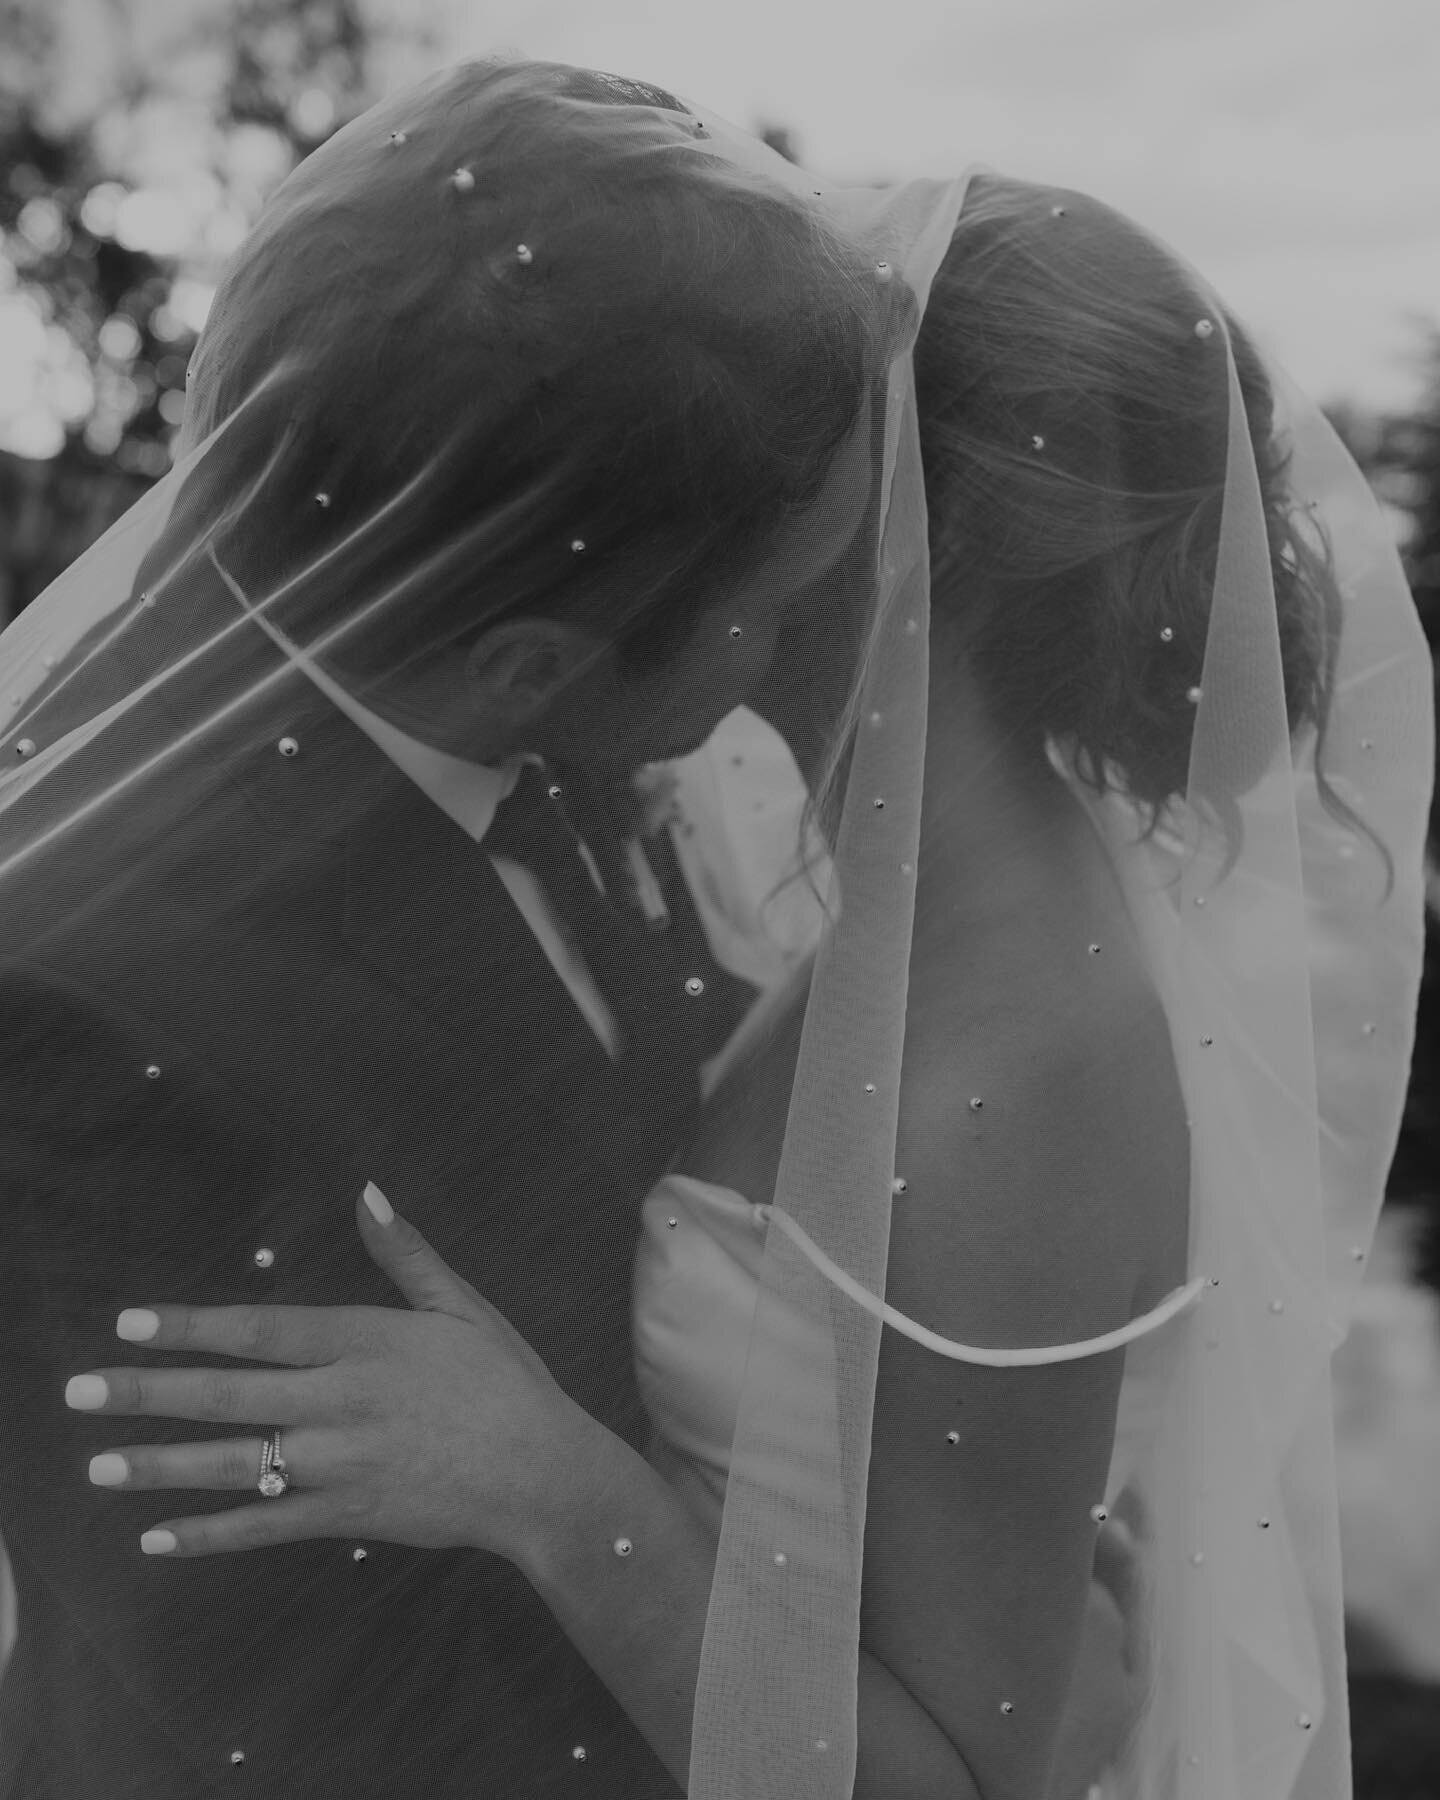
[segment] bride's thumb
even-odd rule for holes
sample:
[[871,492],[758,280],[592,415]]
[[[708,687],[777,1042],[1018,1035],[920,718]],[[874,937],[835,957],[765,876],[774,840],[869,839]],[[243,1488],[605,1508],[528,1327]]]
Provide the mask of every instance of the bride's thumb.
[[473,1289],[456,1274],[415,1227],[395,1213],[382,1191],[373,1181],[366,1184],[356,1210],[362,1236],[372,1259],[393,1281],[414,1309],[472,1317],[480,1300]]

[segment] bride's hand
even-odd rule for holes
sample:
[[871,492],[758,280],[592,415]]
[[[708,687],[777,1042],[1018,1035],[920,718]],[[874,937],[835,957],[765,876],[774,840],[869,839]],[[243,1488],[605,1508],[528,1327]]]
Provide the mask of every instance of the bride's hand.
[[366,1247],[412,1308],[271,1306],[197,1308],[172,1305],[122,1312],[116,1334],[152,1348],[222,1354],[282,1368],[110,1368],[77,1377],[66,1386],[67,1405],[105,1414],[180,1418],[251,1430],[209,1442],[128,1445],[91,1459],[90,1480],[121,1491],[175,1488],[256,1491],[265,1433],[277,1427],[291,1492],[226,1511],[163,1521],[141,1538],[147,1553],[196,1557],[318,1537],[366,1537],[430,1548],[475,1546],[524,1562],[592,1434],[602,1429],[560,1390],[536,1353],[476,1290],[456,1275],[414,1228],[395,1215],[372,1184],[356,1211]]
[[1053,1760],[1045,1800],[1090,1800],[1142,1713],[1149,1684],[1141,1616],[1139,1540],[1144,1539],[1144,1512],[1137,1495],[1122,1494],[1098,1537],[1080,1647]]

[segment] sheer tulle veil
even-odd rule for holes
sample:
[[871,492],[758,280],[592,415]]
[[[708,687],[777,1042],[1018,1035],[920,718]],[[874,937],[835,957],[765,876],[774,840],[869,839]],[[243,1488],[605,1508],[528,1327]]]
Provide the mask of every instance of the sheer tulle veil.
[[[185,758],[253,755],[265,790],[234,798],[235,814],[292,805],[274,784],[325,779],[324,750],[284,723],[298,682],[321,709],[373,694],[379,671],[422,666],[486,619],[562,605],[624,626],[657,668],[678,648],[664,633],[667,596],[689,585],[737,608],[788,596],[777,656],[832,872],[777,1178],[764,1257],[696,1696],[690,1800],[842,1800],[853,1788],[866,1496],[881,1321],[833,1280],[882,1297],[892,1206],[926,745],[932,542],[914,354],[941,265],[1010,249],[1104,261],[1108,239],[1080,201],[1015,207],[988,195],[983,237],[966,238],[984,173],[870,189],[840,187],[795,167],[703,107],[608,78],[523,64],[490,76],[502,125],[460,155],[440,88],[387,101],[306,164],[260,231],[315,213],[312,275],[359,258],[356,292],[288,294],[299,315],[355,335],[351,386],[297,354],[248,364],[229,321],[272,291],[237,280],[202,342],[182,454],[171,472],[0,639],[0,912],[32,947],[54,942],[48,903],[76,845],[108,832],[122,858],[149,855],[144,795]],[[1280,541],[1274,476],[1259,469],[1229,312],[1199,273],[1153,242],[1174,280],[1173,346],[1208,399],[1192,447],[1215,499],[1185,642],[1166,639],[1189,771],[1161,803],[1057,732],[1049,754],[1103,839],[1166,1017],[1192,1132],[1188,1281],[1204,1288],[1162,1328],[1129,1346],[1109,1482],[1095,1500],[1136,1520],[1150,1696],[1107,1782],[1116,1800],[1347,1800],[1349,1772],[1329,1367],[1365,1266],[1403,1101],[1421,956],[1423,835],[1433,759],[1430,665],[1388,527],[1357,468],[1316,407],[1269,365],[1274,440],[1288,458]],[[739,332],[772,328],[783,300],[803,348],[762,373],[795,382],[790,421],[757,432],[757,490],[681,429],[711,390],[687,361],[691,310],[714,304],[703,366]],[[1276,599],[1298,547],[1333,601],[1313,661],[1323,700],[1297,719]],[[81,1305],[107,1242],[84,1208],[29,1223],[65,1308]],[[1048,461],[1082,507],[1085,417],[1042,418],[1015,414],[1015,456]],[[326,206],[327,185],[393,194],[394,244],[363,237]],[[224,889],[240,942],[262,943],[270,892],[257,871],[235,870]],[[507,1254],[552,1255],[554,1226],[541,1209],[506,1211]],[[372,1669],[377,1715],[408,1677],[401,1645]],[[798,1386],[826,1401],[799,1438],[786,1410]],[[999,1350],[1045,1346],[1044,1327],[1017,1314]],[[1025,1695],[995,1692],[995,1717],[1023,1731]],[[638,399],[628,382],[647,328],[653,379]],[[679,168],[700,199],[677,215],[664,185]],[[607,418],[617,447],[603,481],[594,472]],[[252,1220],[235,1215],[226,1253],[253,1240]],[[1046,715],[1021,678],[1005,704]],[[642,492],[652,466],[673,475],[673,493]],[[219,1299],[230,1279],[220,1259],[202,1272]],[[597,194],[606,229],[586,234],[584,207]],[[506,134],[542,131],[528,162]],[[1132,545],[1116,537],[1113,569],[1133,572]],[[447,1180],[443,1130],[426,1181]],[[596,1755],[584,1779],[615,1800]],[[139,1266],[161,1253],[137,1226]],[[194,803],[227,790],[207,772]],[[332,992],[317,966],[307,1005]],[[965,606],[963,563],[946,604]],[[811,1364],[796,1371],[797,1317]]]
[[[1168,1019],[1192,1134],[1190,1278],[1205,1280],[1199,1302],[1129,1352],[1106,1502],[1140,1523],[1151,1696],[1106,1789],[1127,1796],[1344,1796],[1350,1781],[1329,1372],[1373,1233],[1403,1103],[1422,946],[1424,829],[1433,762],[1430,665],[1388,527],[1353,461],[1320,413],[1277,368],[1266,367],[1282,501],[1271,469],[1263,492],[1224,301],[1171,250],[1151,244],[1194,307],[1174,318],[1174,335],[1205,368],[1210,404],[1193,426],[1217,501],[1199,641],[1185,645],[1176,696],[1192,717],[1185,786],[1160,807],[1060,739],[1049,750],[1104,837]],[[772,1225],[733,1459],[697,1715],[691,1794],[849,1792],[868,1417],[880,1327],[874,1312],[844,1302],[791,1232]],[[915,856],[928,566],[912,375],[902,364],[891,384],[895,437],[881,554],[877,625],[851,712],[848,776],[834,848],[838,912],[816,964],[775,1203],[861,1285],[880,1294],[895,1170],[891,1161]],[[863,219],[878,204],[899,236],[886,253],[924,308],[940,260],[966,257],[969,182],[830,199]],[[809,1308],[833,1349],[831,1458],[775,1492],[796,1308]],[[1111,234],[1078,197],[1057,190],[1044,207],[991,205],[977,257],[1017,244],[1038,263],[1069,233],[1064,253],[1102,265]],[[1322,570],[1329,614],[1317,652],[1319,714],[1293,732],[1276,587],[1302,565]],[[1066,456],[1036,407],[1014,420],[1018,458]],[[1017,1316],[1008,1347],[1045,1342]],[[1096,423],[1073,416],[1074,458]],[[776,1575],[777,1544],[807,1546]],[[1157,623],[1155,651],[1168,654],[1177,633]]]

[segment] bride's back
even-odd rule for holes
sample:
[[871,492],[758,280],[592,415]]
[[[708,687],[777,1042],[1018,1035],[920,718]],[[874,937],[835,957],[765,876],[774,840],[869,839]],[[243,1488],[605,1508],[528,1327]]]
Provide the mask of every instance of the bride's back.
[[[1107,855],[1086,817],[1057,782],[1044,822],[1016,837],[1002,878],[994,860],[971,848],[972,880],[946,880],[949,867],[966,862],[964,813],[932,781],[922,842],[903,1064],[897,1166],[906,1169],[905,1146],[947,1140],[958,1118],[968,1133],[1014,1139],[1005,1172],[976,1203],[999,1204],[1028,1179],[1024,1163],[1069,1126],[1093,1145],[1104,1143],[1113,1178],[1104,1204],[1126,1218],[1134,1259],[1133,1312],[1144,1312],[1185,1279],[1188,1228],[1186,1120],[1163,1007],[1151,983]],[[730,1069],[679,1165],[685,1173],[767,1202],[774,1193],[805,1009],[804,975],[761,1005],[749,1025],[753,1048]],[[966,1261],[966,1211],[963,1204],[932,1215],[908,1181],[892,1219],[892,1252],[918,1232],[914,1255]],[[1012,1070],[1048,1068],[1043,1113],[1017,1116],[995,1083]],[[1076,1193],[1073,1216],[1084,1224],[1089,1196]]]

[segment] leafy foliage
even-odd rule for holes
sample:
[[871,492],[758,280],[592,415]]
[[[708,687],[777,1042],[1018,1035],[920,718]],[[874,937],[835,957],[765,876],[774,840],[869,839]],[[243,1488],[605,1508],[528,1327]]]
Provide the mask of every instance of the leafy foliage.
[[[1420,403],[1409,413],[1375,420],[1356,437],[1353,421],[1336,420],[1376,488],[1403,515],[1407,528],[1402,553],[1420,619],[1434,656],[1440,659],[1440,325],[1425,326],[1420,360],[1424,377]],[[1399,1146],[1389,1180],[1388,1199],[1422,1208],[1425,1217],[1417,1240],[1417,1275],[1428,1285],[1440,1291],[1440,797],[1432,801],[1430,835],[1430,903],[1427,913],[1426,960],[1417,1023],[1414,1062]]]
[[167,469],[183,406],[186,369],[213,281],[270,190],[297,161],[376,96],[379,66],[393,49],[424,50],[429,41],[413,21],[397,31],[371,19],[360,0],[231,0],[189,16],[162,42],[142,41],[122,0],[101,8],[119,52],[98,93],[78,108],[66,90],[61,14],[48,0],[2,0],[0,21],[0,334],[34,370],[32,390],[0,423],[0,551],[0,623],[13,616]]

